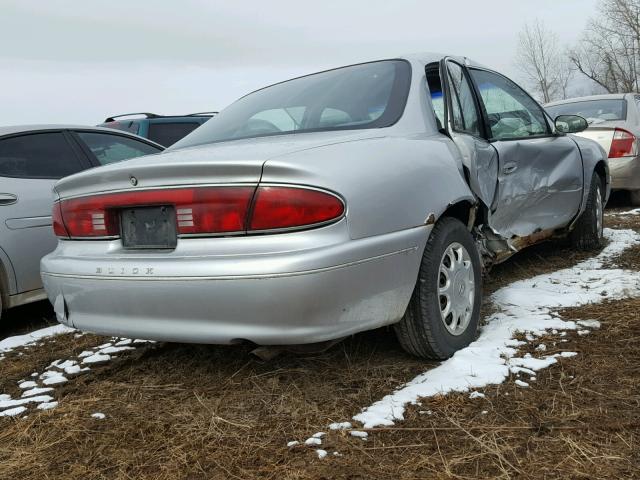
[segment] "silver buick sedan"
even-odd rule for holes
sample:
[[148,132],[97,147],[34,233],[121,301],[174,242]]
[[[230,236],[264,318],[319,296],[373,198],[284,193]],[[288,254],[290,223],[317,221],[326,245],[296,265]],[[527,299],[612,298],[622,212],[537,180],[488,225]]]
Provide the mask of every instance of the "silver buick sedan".
[[596,142],[569,134],[587,127],[585,119],[573,115],[550,119],[540,105],[507,77],[463,58],[423,54],[347,66],[298,78],[261,89],[243,97],[162,154],[135,159],[67,177],[56,184],[53,220],[59,246],[40,263],[43,281],[60,323],[103,334],[170,341],[225,344],[248,342],[264,345],[307,344],[332,340],[385,325],[394,325],[399,341],[409,353],[428,358],[445,359],[474,339],[479,322],[482,270],[535,242],[567,236],[576,248],[596,248],[602,244],[602,215],[611,187],[606,154]]

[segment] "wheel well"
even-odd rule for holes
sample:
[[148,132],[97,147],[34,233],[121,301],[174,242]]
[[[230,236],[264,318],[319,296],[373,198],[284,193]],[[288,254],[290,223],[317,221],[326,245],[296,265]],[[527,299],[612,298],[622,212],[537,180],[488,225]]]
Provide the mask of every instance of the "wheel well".
[[4,265],[0,261],[0,312],[7,308],[8,304],[9,297],[8,278]]
[[474,204],[467,200],[463,200],[454,204],[449,205],[445,211],[441,214],[440,218],[444,217],[448,217],[455,218],[459,220],[468,227]]
[[600,178],[602,186],[602,196],[606,195],[606,180],[607,176],[606,173],[606,169],[604,161],[601,161],[596,164],[594,171]]

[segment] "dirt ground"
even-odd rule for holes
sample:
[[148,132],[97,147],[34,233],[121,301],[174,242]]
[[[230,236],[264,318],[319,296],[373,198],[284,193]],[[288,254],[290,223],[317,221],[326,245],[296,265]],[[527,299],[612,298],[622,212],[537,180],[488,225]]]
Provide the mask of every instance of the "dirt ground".
[[[285,354],[266,363],[249,355],[249,348],[166,344],[145,345],[70,381],[54,391],[60,406],[50,411],[31,410],[25,418],[0,418],[0,479],[178,479],[241,478],[288,479],[563,478],[640,478],[640,298],[590,305],[560,312],[565,319],[597,319],[603,326],[584,337],[571,332],[563,338],[562,349],[580,353],[537,373],[537,381],[524,390],[511,380],[481,390],[485,398],[470,399],[468,394],[453,394],[427,399],[407,409],[405,420],[392,427],[370,430],[366,442],[340,430],[327,433],[322,448],[341,455],[319,460],[313,449],[303,445],[286,448],[288,440],[303,440],[332,422],[349,420],[355,413],[436,364],[410,357],[401,350],[389,328],[357,335],[320,354],[305,356]],[[17,381],[61,358],[68,358],[109,339],[88,335],[77,337],[71,334],[45,341],[39,346],[9,353],[0,363],[0,392],[19,396]],[[531,248],[494,269],[485,283],[485,298],[504,284],[573,265],[586,256],[551,242]],[[640,230],[640,218],[615,216],[629,206],[607,211],[607,225]],[[629,250],[615,261],[621,267],[640,270],[640,248]],[[558,336],[548,336],[526,346],[533,354],[538,341],[551,345],[561,341]],[[101,420],[90,417],[96,411],[107,416]]]

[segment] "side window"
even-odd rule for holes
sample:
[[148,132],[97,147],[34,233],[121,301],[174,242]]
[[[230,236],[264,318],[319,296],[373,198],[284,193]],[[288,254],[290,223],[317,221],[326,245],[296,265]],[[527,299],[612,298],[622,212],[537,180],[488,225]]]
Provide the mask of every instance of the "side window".
[[441,80],[439,70],[439,61],[426,66],[425,70],[427,83],[431,99],[431,102],[436,118],[438,129],[442,129],[445,124],[444,100]]
[[47,133],[29,134],[0,140],[0,176],[27,178],[35,178],[58,179],[85,169],[61,131]]
[[190,122],[150,122],[149,124],[148,137],[149,139],[166,147],[168,147],[180,140],[197,128],[201,124]]
[[143,142],[118,135],[112,135],[104,133],[84,132],[76,132],[80,139],[84,142],[94,155],[100,164],[104,165],[153,153],[157,153],[162,150]]
[[492,138],[499,140],[551,134],[542,109],[528,94],[507,78],[495,73],[481,70],[470,69],[471,75],[478,87],[488,118]]
[[474,98],[471,86],[466,76],[462,67],[457,64],[452,62],[448,62],[447,67],[451,89],[451,96],[452,124],[454,130],[467,133],[478,136],[481,136],[479,115]]

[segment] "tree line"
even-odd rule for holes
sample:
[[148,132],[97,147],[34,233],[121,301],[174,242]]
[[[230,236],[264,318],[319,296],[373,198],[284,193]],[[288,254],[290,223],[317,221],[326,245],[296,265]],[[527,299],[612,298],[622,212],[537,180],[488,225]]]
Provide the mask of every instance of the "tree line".
[[519,35],[516,57],[516,64],[529,88],[544,103],[570,97],[571,88],[580,78],[587,79],[588,91],[582,94],[637,92],[639,83],[640,53],[640,0],[601,0],[598,5],[596,15],[589,20],[577,44],[568,48],[560,46],[558,36],[539,19],[526,24]]

